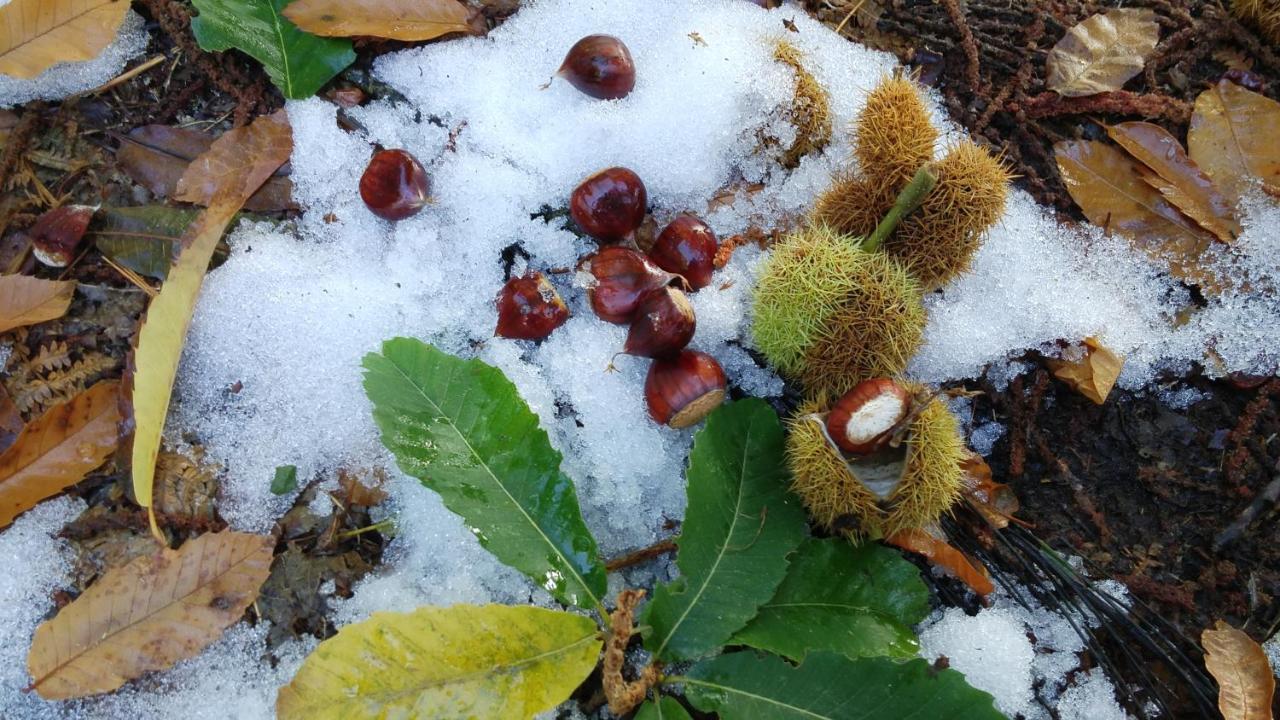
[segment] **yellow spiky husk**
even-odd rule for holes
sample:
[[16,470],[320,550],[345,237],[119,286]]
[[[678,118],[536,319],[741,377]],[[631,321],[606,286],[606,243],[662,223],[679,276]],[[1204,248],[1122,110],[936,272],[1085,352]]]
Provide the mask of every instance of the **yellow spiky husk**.
[[781,372],[800,381],[811,398],[842,393],[865,378],[900,374],[922,341],[926,317],[918,284],[892,259],[882,253],[867,253],[858,249],[858,240],[820,225],[793,232],[774,246],[771,256],[764,265],[755,290],[752,331],[756,345]]
[[883,250],[898,259],[920,283],[925,291],[936,289],[967,270],[986,232],[1004,213],[1010,174],[1001,161],[971,141],[965,140],[950,150],[935,166],[939,183],[918,208],[904,219],[896,231],[883,245]]
[[[854,540],[884,537],[903,529],[923,527],[935,522],[954,505],[960,496],[963,473],[961,465],[966,453],[958,421],[942,401],[933,398],[912,423],[907,441],[901,481],[889,497],[882,501],[859,480],[850,466],[827,439],[820,419],[814,416],[825,411],[826,405],[814,401],[802,405],[796,416],[788,421],[787,460],[793,477],[792,489],[803,501],[812,519],[826,530],[845,534]],[[922,388],[909,386],[911,392],[917,392]]]
[[1273,43],[1280,44],[1280,0],[1233,0],[1231,7],[1232,12],[1241,20],[1256,27],[1263,36]]
[[795,168],[804,156],[822,149],[831,141],[832,129],[828,93],[803,65],[804,56],[796,47],[784,40],[779,40],[775,46],[774,56],[776,60],[790,67],[796,78],[792,101],[788,111],[789,121],[796,129],[796,138],[784,153],[780,161],[785,168]]
[[892,188],[893,195],[910,180],[918,168],[933,157],[933,149],[938,136],[914,81],[900,74],[884,77],[868,96],[866,105],[855,125],[854,154],[860,164],[862,176]]
[[900,188],[894,183],[883,177],[880,181],[864,179],[848,170],[838,174],[828,188],[818,199],[810,216],[810,223],[825,224],[841,233],[861,237],[870,234],[893,203]]

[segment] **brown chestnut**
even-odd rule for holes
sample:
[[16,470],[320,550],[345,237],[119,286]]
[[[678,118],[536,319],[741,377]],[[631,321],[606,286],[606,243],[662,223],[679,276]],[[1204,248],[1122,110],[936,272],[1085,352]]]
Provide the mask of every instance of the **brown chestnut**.
[[633,233],[644,220],[647,202],[647,192],[644,184],[636,173],[626,168],[610,167],[591,175],[573,190],[570,199],[570,216],[583,232],[604,243],[621,241]]
[[693,290],[701,289],[711,282],[718,245],[716,236],[709,226],[696,216],[685,214],[677,218],[667,225],[659,235],[649,254],[654,263],[663,269],[683,276]]
[[693,308],[684,292],[674,287],[666,286],[646,292],[637,306],[624,347],[624,354],[655,358],[668,357],[682,350],[692,338],[696,329],[696,318]]
[[360,194],[367,207],[376,215],[390,221],[402,220],[418,213],[428,203],[429,179],[421,163],[411,154],[401,149],[380,150],[375,153],[360,180],[359,187]]
[[674,357],[655,360],[649,370],[645,384],[645,398],[651,416],[656,422],[678,429],[686,428],[699,422],[724,402],[726,394],[726,377],[719,363],[709,355],[698,351],[684,350]]
[[588,289],[588,296],[593,310],[601,319],[618,324],[625,324],[631,321],[643,296],[651,290],[665,286],[680,278],[657,267],[647,257],[635,250],[619,246],[609,246],[586,258],[580,266],[580,270],[592,276]]
[[571,47],[557,73],[581,92],[597,99],[619,99],[628,95],[635,85],[635,67],[628,49],[620,39],[611,35],[593,34],[582,38]]
[[28,232],[35,257],[42,263],[54,267],[66,267],[73,259],[97,207],[78,205],[65,205],[50,210],[42,214]]
[[877,378],[862,381],[838,400],[827,415],[826,424],[828,435],[846,453],[857,455],[870,454],[882,448],[890,439],[900,423],[909,413],[912,400],[910,394],[899,384],[888,378]]
[[498,319],[495,335],[507,338],[533,340],[542,339],[548,336],[569,318],[569,310],[555,288],[542,273],[532,272],[522,277],[513,277],[504,285],[497,298]]

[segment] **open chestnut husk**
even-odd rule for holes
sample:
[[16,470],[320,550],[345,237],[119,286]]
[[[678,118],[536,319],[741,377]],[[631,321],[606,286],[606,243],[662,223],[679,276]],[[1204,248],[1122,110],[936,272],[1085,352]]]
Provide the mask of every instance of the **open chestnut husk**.
[[896,430],[910,412],[912,401],[911,395],[899,384],[888,378],[875,378],[861,382],[835,402],[826,419],[826,429],[833,442],[844,452],[853,455],[866,455],[876,452],[887,444]]

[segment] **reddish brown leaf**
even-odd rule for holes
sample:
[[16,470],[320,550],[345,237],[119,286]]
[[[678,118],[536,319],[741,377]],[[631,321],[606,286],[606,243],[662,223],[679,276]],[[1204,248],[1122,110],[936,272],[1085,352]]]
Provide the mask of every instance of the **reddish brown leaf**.
[[368,36],[408,41],[428,40],[455,32],[465,33],[470,31],[469,9],[457,0],[362,0],[358,12],[353,12],[347,0],[295,0],[286,7],[283,14],[301,29],[316,35],[328,37]]
[[12,445],[0,457],[0,528],[9,525],[17,515],[83,479],[85,475],[101,465],[116,450],[118,414],[116,407],[119,382],[104,380],[66,402],[52,407],[25,427]]
[[1272,720],[1271,707],[1275,689],[1275,675],[1262,648],[1245,633],[1218,619],[1214,628],[1203,631],[1201,641],[1206,652],[1205,665],[1220,685],[1219,708],[1225,720]]
[[138,558],[117,569],[110,570],[71,604],[37,628],[28,657],[28,666],[36,692],[45,699],[68,699],[108,692],[147,672],[165,669],[196,654],[220,637],[225,628],[238,621],[268,576],[274,544],[273,537],[227,531],[199,536],[175,551],[165,548],[153,555]]
[[60,318],[65,314],[70,305],[76,286],[75,281],[57,281],[45,280],[23,275],[2,275],[0,279],[0,332],[5,332],[14,328]]
[[900,548],[923,556],[936,566],[943,568],[963,582],[979,595],[988,595],[995,589],[985,569],[953,546],[921,529],[905,529],[885,538],[885,542]]
[[1248,90],[1228,80],[1223,80],[1197,98],[1188,133],[1188,147],[1190,156],[1213,180],[1225,196],[1238,203],[1253,184],[1261,181],[1264,190],[1280,188],[1280,103]]
[[1215,241],[1213,237],[1186,218],[1154,188],[1142,179],[1137,162],[1115,147],[1096,141],[1063,141],[1055,145],[1055,156],[1064,184],[1087,218],[1103,228],[1123,235],[1135,246],[1157,261],[1167,264],[1174,276],[1209,290],[1217,290],[1221,281],[1212,271],[1202,266],[1199,260],[1204,251]]
[[[148,125],[136,128],[120,139],[120,147],[116,154],[117,161],[123,171],[158,197],[169,197],[176,195],[178,182],[191,162],[209,149],[215,139],[211,134],[187,128],[179,128],[160,125]],[[298,208],[291,196],[292,186],[287,165],[276,172],[245,204],[245,209],[252,212],[273,212]],[[207,206],[212,195],[212,187],[202,186],[189,202]]]
[[1141,173],[1143,178],[1186,215],[1223,242],[1231,242],[1240,234],[1241,228],[1235,219],[1231,203],[1217,190],[1212,181],[1188,156],[1177,139],[1158,125],[1145,122],[1126,122],[1107,128],[1110,137],[1155,174]]

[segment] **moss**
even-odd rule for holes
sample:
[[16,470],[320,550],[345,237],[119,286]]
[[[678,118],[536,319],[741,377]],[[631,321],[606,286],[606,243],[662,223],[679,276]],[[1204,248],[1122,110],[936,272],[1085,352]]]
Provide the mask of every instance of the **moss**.
[[788,120],[796,129],[796,138],[783,154],[780,163],[787,168],[797,167],[802,157],[825,148],[832,136],[832,126],[828,95],[826,91],[803,65],[803,54],[784,39],[776,43],[774,55],[775,59],[791,68],[796,78],[792,101],[788,111]]
[[890,495],[881,501],[857,476],[858,468],[848,463],[826,438],[821,417],[826,406],[816,402],[806,403],[788,424],[787,459],[793,478],[792,489],[803,501],[812,519],[826,530],[844,534],[855,540],[884,537],[903,529],[923,527],[934,523],[955,504],[960,495],[963,472],[964,447],[957,420],[941,400],[931,399],[925,409],[913,420],[903,452],[899,482]]
[[1231,9],[1234,15],[1241,20],[1256,27],[1263,36],[1271,42],[1280,44],[1280,0],[1232,0]]

